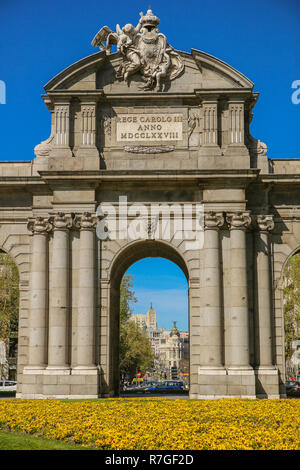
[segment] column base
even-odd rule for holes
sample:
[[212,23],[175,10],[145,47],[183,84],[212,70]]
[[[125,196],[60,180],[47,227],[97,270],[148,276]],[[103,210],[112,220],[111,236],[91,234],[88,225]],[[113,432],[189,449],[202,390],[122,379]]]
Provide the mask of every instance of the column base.
[[190,396],[191,398],[204,399],[238,398],[256,398],[255,387],[255,375],[252,367],[242,366],[235,366],[228,368],[222,367],[214,368],[210,368],[199,366],[198,371],[198,387],[193,387],[193,392]]
[[51,150],[50,153],[50,157],[59,158],[73,157],[72,156],[72,151],[70,147],[71,146],[62,146],[54,145]]
[[255,368],[256,392],[258,398],[280,398],[279,389],[279,373],[277,369],[273,366],[259,366]]
[[230,366],[226,368],[228,376],[229,375],[247,375],[254,376],[254,371],[253,367],[249,366]]
[[36,366],[24,366],[22,374],[25,375],[39,375],[43,374],[46,368],[46,365],[40,365]]
[[16,393],[16,398],[23,399],[84,399],[97,399],[101,396],[97,394],[93,395],[79,395],[81,394],[75,395],[70,395],[64,394],[60,395],[52,394],[45,394],[25,393],[18,393],[17,395]]
[[44,375],[70,375],[71,371],[69,366],[47,366],[44,371]]
[[76,366],[71,369],[71,375],[98,375],[99,371],[98,367],[94,366]]
[[198,369],[198,375],[226,375],[227,373],[226,369],[222,366],[213,366],[215,367],[207,366],[199,366]]
[[68,367],[49,366],[43,369],[33,369],[27,368],[23,377],[23,381],[17,394],[17,398],[37,399],[56,398],[98,398],[100,395],[100,377],[98,367],[80,367],[72,369]]
[[255,399],[258,397],[251,395],[209,395],[198,395],[194,398],[201,400],[206,399],[206,400],[219,399]]
[[86,146],[83,145],[79,147],[78,148],[76,155],[76,156],[81,157],[99,157],[99,152],[96,146],[90,146],[86,145]]
[[95,148],[96,149],[83,148],[79,148],[77,152],[75,160],[76,160],[76,165],[80,165],[83,170],[95,170],[100,169],[100,159],[98,150]]

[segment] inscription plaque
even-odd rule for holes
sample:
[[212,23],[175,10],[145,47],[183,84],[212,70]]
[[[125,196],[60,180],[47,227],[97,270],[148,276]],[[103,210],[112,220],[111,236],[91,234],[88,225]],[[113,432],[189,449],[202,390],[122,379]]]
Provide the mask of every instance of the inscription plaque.
[[117,118],[117,141],[124,142],[155,141],[178,141],[182,140],[182,114],[165,114],[129,114],[119,115]]

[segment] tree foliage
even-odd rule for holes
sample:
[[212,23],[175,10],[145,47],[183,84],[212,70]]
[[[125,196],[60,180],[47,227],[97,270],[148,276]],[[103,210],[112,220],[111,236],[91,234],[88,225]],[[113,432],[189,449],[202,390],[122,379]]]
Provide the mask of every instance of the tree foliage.
[[129,274],[125,274],[121,282],[120,289],[120,319],[121,325],[126,323],[129,319],[133,312],[132,309],[131,304],[137,302],[133,288],[133,277]]
[[283,304],[285,337],[285,348],[286,360],[290,359],[293,353],[292,346],[292,342],[297,339],[300,339],[299,335],[300,331],[300,253],[298,253],[289,260],[284,270],[284,287],[283,292],[284,300]]
[[0,340],[4,341],[8,349],[9,345],[10,338],[17,338],[18,322],[19,296],[19,276],[17,267],[12,258],[5,253],[0,253]]
[[124,375],[129,375],[131,379],[135,376],[137,371],[144,373],[152,365],[154,357],[154,353],[147,335],[143,330],[130,319],[132,312],[131,303],[137,301],[133,290],[133,277],[129,274],[123,277],[120,288],[120,371],[121,377]]

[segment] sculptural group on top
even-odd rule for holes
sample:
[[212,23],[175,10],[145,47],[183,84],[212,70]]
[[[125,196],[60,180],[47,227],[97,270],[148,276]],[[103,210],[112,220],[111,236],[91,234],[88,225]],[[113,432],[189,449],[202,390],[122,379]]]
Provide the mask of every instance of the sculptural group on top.
[[138,24],[135,28],[132,24],[127,24],[121,28],[117,23],[116,32],[111,31],[106,25],[97,33],[92,42],[93,47],[99,46],[100,50],[104,50],[110,55],[113,44],[117,46],[117,51],[121,53],[123,59],[116,73],[116,78],[130,85],[130,77],[139,72],[143,83],[140,88],[144,90],[153,90],[162,91],[163,85],[177,77],[183,71],[184,66],[181,58],[167,42],[166,36],[158,31],[158,26],[160,21],[149,8],[146,15],[140,14],[140,19]]

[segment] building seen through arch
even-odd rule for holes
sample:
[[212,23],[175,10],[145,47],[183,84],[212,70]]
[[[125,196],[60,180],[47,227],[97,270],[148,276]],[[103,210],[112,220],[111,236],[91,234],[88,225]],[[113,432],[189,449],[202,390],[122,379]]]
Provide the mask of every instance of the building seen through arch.
[[152,348],[155,354],[154,369],[162,375],[171,378],[171,367],[176,367],[178,372],[178,377],[189,374],[189,333],[185,331],[179,331],[176,325],[176,321],[173,322],[173,328],[169,331],[164,327],[158,328],[157,325],[156,312],[151,303],[150,307],[146,313],[147,314],[133,314],[131,318],[140,328],[146,331]]

